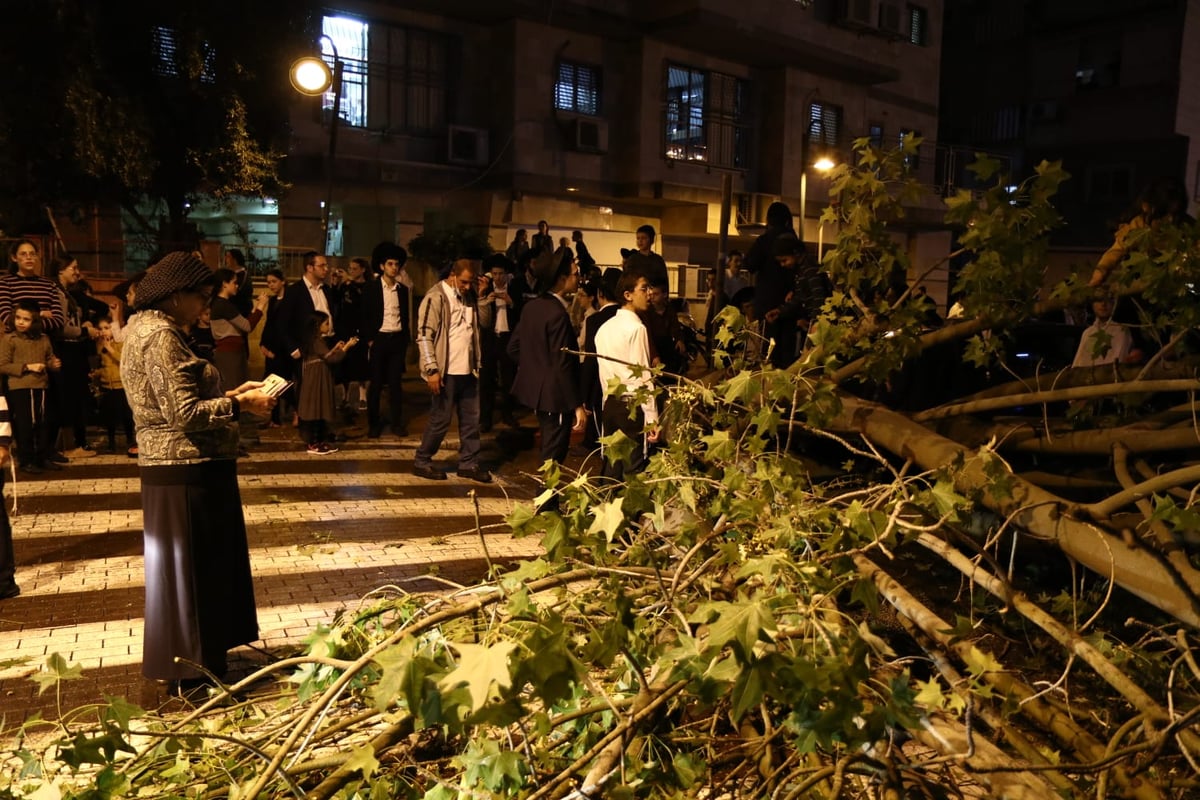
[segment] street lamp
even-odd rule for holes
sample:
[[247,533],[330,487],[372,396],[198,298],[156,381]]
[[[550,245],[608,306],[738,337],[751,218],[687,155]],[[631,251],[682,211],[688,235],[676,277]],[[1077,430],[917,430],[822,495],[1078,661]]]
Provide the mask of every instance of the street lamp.
[[[805,240],[805,223],[807,216],[807,194],[808,174],[809,168],[814,169],[821,173],[826,173],[833,169],[836,165],[833,159],[824,154],[819,155],[810,165],[809,160],[809,153],[810,135],[806,133],[802,146],[802,167],[800,183],[800,239],[803,244]],[[823,223],[818,231],[818,260],[820,260],[823,241]]]
[[323,206],[322,225],[323,252],[329,252],[329,223],[334,179],[337,133],[340,115],[340,106],[343,84],[344,63],[340,58],[335,44],[330,36],[322,34],[317,41],[327,41],[334,57],[332,72],[323,57],[317,56],[306,56],[296,60],[292,65],[289,75],[293,87],[303,95],[311,97],[323,96],[332,86],[334,94],[329,136],[328,156],[325,167],[327,180],[325,201]]

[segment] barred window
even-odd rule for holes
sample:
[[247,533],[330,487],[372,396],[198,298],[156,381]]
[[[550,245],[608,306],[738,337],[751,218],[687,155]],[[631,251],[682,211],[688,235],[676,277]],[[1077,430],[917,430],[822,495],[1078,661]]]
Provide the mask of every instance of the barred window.
[[564,61],[560,61],[557,69],[554,90],[554,109],[595,116],[600,114],[600,70],[596,67]]
[[927,43],[927,12],[925,8],[914,5],[908,5],[909,29],[909,35],[910,43],[920,46],[925,46]]
[[839,106],[823,103],[815,102],[810,104],[808,134],[812,143],[830,149],[838,149],[841,144],[843,121],[843,109]]

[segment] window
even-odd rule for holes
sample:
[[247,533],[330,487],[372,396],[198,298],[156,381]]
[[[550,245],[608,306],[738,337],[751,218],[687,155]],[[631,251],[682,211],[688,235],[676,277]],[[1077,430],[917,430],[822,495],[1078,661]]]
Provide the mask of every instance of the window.
[[[177,78],[181,76],[180,63],[185,54],[180,53],[178,32],[172,28],[164,26],[156,26],[152,31],[152,46],[155,57],[154,71],[159,77],[170,78]],[[200,58],[200,73],[197,77],[201,83],[211,84],[215,82],[215,50],[206,42],[200,42],[198,47]]]
[[[920,164],[920,145],[918,145],[916,151],[912,154],[903,157],[903,163],[906,169],[915,170],[919,168]],[[899,135],[899,143],[902,148],[910,138],[920,138],[920,132],[910,129],[902,129]]]
[[706,162],[720,167],[745,168],[748,134],[748,92],[746,82],[730,75],[671,64],[667,71],[665,126],[665,154],[668,159]]
[[811,144],[828,149],[835,150],[839,148],[841,143],[843,114],[843,109],[839,106],[815,102],[810,104],[808,133]]
[[924,46],[927,44],[927,12],[925,8],[913,5],[909,5],[907,9],[909,21],[909,40],[913,45]]
[[878,149],[882,149],[884,142],[884,129],[882,123],[869,123],[868,134],[868,139],[871,146]]
[[[338,57],[343,62],[343,78],[339,117],[346,125],[399,132],[430,133],[443,130],[446,125],[446,98],[449,80],[449,39],[439,34],[418,29],[365,21],[347,17],[323,17],[322,30],[336,45]],[[324,57],[333,69],[333,51],[327,40],[322,40]],[[332,112],[334,92],[332,88],[323,98],[322,107]]]
[[563,61],[558,64],[554,90],[554,109],[594,116],[599,116],[600,70],[594,67]]
[[1107,164],[1088,167],[1086,186],[1087,200],[1092,201],[1112,201],[1127,202],[1133,198],[1133,167],[1128,164]]

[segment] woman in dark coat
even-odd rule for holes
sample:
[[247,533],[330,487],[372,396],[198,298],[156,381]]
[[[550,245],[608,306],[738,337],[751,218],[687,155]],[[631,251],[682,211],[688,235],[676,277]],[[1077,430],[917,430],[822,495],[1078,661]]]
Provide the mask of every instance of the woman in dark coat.
[[144,522],[146,603],[144,621],[143,673],[147,678],[177,682],[181,687],[225,674],[227,650],[259,638],[243,510],[237,480],[238,418],[241,412],[268,414],[274,401],[260,390],[261,382],[249,382],[222,394],[217,368],[188,349],[182,328],[195,322],[212,299],[214,273],[191,253],[177,252],[168,254],[146,273],[136,289],[138,311],[127,326],[120,372],[136,422]]

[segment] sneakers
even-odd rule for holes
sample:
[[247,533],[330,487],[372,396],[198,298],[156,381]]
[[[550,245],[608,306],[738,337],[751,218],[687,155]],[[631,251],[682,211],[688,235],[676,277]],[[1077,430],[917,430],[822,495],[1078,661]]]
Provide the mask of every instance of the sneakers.
[[478,467],[473,468],[458,468],[457,473],[458,477],[484,483],[492,483],[492,474],[485,469]]
[[326,455],[338,452],[338,448],[335,446],[328,443],[315,443],[307,445],[306,452],[311,455]]
[[418,465],[413,466],[413,473],[415,476],[430,480],[446,480],[447,476],[444,472],[430,465]]
[[137,458],[139,455],[139,450],[136,445],[128,448],[126,453],[127,457],[132,458]]
[[[71,460],[91,458],[97,455],[94,449],[85,444],[69,451],[65,454],[66,458]],[[52,456],[50,460],[55,460]]]

